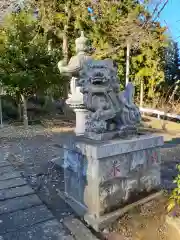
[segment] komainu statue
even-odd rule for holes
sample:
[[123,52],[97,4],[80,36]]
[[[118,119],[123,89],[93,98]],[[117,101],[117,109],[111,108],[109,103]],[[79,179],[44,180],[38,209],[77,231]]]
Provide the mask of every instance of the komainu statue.
[[134,96],[134,87],[132,83],[129,83],[124,91],[120,92],[119,80],[117,76],[117,68],[112,60],[109,59],[105,60],[91,60],[87,61],[83,68],[80,72],[80,76],[78,84],[80,88],[83,95],[83,101],[84,105],[89,111],[86,121],[86,133],[92,133],[99,134],[106,133],[110,132],[119,133],[136,130],[136,125],[140,122],[141,116],[138,107],[134,104],[133,100]]

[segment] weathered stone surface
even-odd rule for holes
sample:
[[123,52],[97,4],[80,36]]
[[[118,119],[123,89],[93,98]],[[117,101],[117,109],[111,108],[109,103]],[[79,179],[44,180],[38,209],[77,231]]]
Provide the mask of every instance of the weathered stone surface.
[[134,171],[132,172],[136,171],[136,172],[141,169],[144,169],[144,171],[147,167],[147,161],[148,163],[147,155],[147,151],[149,150],[144,149],[146,150],[142,150],[134,152],[128,154],[131,160],[130,163],[130,170],[131,172]]
[[[160,185],[160,147],[163,143],[163,139],[161,137],[144,135],[125,140],[113,140],[100,143],[99,142],[83,140],[83,138],[77,138],[77,142],[66,145],[66,154],[64,155],[65,169],[65,194],[81,208],[86,210],[86,217],[91,215],[91,218],[98,219],[106,213],[129,202],[141,200],[142,196],[141,193],[148,192],[158,189]],[[69,156],[67,153],[69,150]]]
[[56,220],[51,220],[43,223],[40,223],[31,227],[26,227],[19,231],[7,233],[8,234],[3,235],[3,240],[33,240],[57,240],[73,240],[74,238],[70,236],[65,235],[65,233],[62,224],[57,222]]
[[101,212],[107,208],[113,207],[121,204],[127,201],[132,197],[130,196],[136,195],[142,191],[150,191],[156,189],[160,186],[160,162],[159,149],[146,149],[130,153],[114,156],[116,157],[106,158],[99,162],[100,181],[105,183],[99,186],[100,190],[100,204]]
[[161,163],[160,149],[158,148],[154,149],[156,148],[151,148],[153,149],[148,149],[146,152],[147,161],[148,167],[156,167],[160,165]]
[[125,202],[129,200],[132,194],[140,192],[139,185],[139,179],[137,178],[133,178],[135,179],[128,179],[123,182],[123,190],[125,194],[124,197],[124,199],[123,199]]
[[101,141],[110,140],[117,136],[117,131],[108,131],[110,132],[102,133],[89,132],[85,133],[85,135],[86,137],[92,140]]
[[0,190],[0,201],[16,197],[23,196],[31,194],[35,193],[34,192],[34,190],[27,185],[23,185],[25,186],[22,186],[11,188],[6,189],[2,190]]
[[13,170],[15,169],[11,166],[4,166],[0,167],[0,175],[6,173],[15,171]]
[[49,210],[43,205],[35,207],[26,209],[27,210],[22,210],[7,214],[4,214],[0,215],[0,234],[3,234],[9,232],[16,231],[19,229],[33,225],[40,222],[44,222],[44,221],[53,219],[53,216]]
[[129,153],[123,154],[118,155],[106,158],[103,159],[103,161],[99,161],[99,174],[101,181],[105,181],[116,178],[116,177],[120,178],[124,178],[131,177],[131,175],[135,172],[142,171],[146,171],[147,168],[152,166],[152,164],[157,166],[160,162],[158,157],[161,157],[159,156],[159,152],[155,149],[144,149],[146,150],[141,150]]
[[86,183],[87,165],[87,161],[83,155],[76,150],[69,151],[69,150],[68,146],[67,149],[64,154],[64,168],[65,188],[65,192],[69,194],[70,192],[70,196],[74,199],[83,204],[84,204],[84,191]]
[[10,164],[10,163],[6,161],[1,161],[0,159],[0,168],[3,167],[11,165]]
[[151,169],[143,174],[143,175],[140,179],[140,184],[139,189],[143,190],[150,191],[154,189],[158,189],[156,188],[160,187],[161,181],[160,170],[160,166],[157,167],[152,169]]
[[138,179],[125,179],[117,178],[106,182],[100,185],[99,187],[100,193],[99,191],[100,211],[100,215],[103,215],[105,211],[106,212],[115,207],[119,207],[123,205],[127,202],[134,193],[138,193],[140,191],[138,182],[139,183]]
[[83,204],[84,204],[84,192],[86,184],[86,178],[81,175],[80,176],[81,172],[82,171],[76,172],[71,171],[73,170],[67,169],[65,171],[65,180],[66,178],[65,185],[65,192],[73,198],[77,200],[79,202]]
[[0,190],[14,187],[26,185],[25,179],[24,181],[22,178],[13,178],[15,179],[10,179],[2,181],[0,181]]
[[36,196],[38,195],[30,195],[28,196],[18,197],[16,198],[7,200],[0,202],[0,214],[8,213],[19,210],[29,208],[35,206],[40,205],[42,204],[41,200]]
[[130,139],[120,139],[102,142],[90,141],[84,140],[83,138],[78,140],[78,138],[76,144],[76,148],[80,149],[80,150],[82,154],[93,158],[94,159],[99,159],[118,155],[137,151],[156,147],[159,147],[163,145],[163,137],[159,136],[151,135],[142,135],[137,137],[133,137]]
[[120,206],[123,202],[125,195],[125,193],[123,187],[123,180],[122,180],[118,178],[111,180],[104,183],[100,184],[99,189],[99,201],[100,215],[103,215],[105,211],[106,211],[112,207],[116,206]]
[[16,171],[12,172],[7,172],[0,174],[0,181],[5,180],[7,180],[21,177],[21,176],[20,172]]
[[125,154],[120,155],[113,156],[110,158],[104,158],[102,162],[101,160],[99,163],[99,173],[100,181],[103,182],[111,179],[118,178],[122,178],[127,177],[130,171],[131,157],[132,156]]
[[152,136],[147,135],[143,136],[135,137],[129,140],[115,140],[110,142],[110,143],[102,145],[102,146],[97,148],[97,156],[98,160],[100,158],[109,157],[120,154],[138,151],[141,150],[155,147],[164,145],[163,144],[163,138],[159,136]]

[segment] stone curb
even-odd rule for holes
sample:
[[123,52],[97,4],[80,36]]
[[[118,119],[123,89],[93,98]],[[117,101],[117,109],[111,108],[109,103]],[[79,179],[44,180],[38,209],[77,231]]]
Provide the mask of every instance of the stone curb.
[[[75,239],[80,240],[98,240],[98,238],[94,235],[92,233],[78,218],[72,217],[66,217],[63,223],[70,231],[75,238]],[[57,191],[58,196],[64,201],[70,205],[71,208],[73,203],[73,202],[69,201],[71,200],[67,198],[63,192],[59,191]],[[83,216],[84,212],[82,212],[82,216]],[[81,210],[80,208],[79,211]]]
[[66,217],[68,218],[65,218],[63,223],[66,227],[67,228],[69,229],[71,233],[75,238],[75,239],[80,240],[98,240],[98,238],[92,234],[92,233],[79,219],[71,217]]

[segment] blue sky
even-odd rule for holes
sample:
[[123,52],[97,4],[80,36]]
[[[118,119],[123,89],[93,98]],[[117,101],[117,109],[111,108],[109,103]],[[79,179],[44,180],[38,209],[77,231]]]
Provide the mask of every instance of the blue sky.
[[179,45],[179,49],[180,47],[180,0],[169,0],[168,4],[166,6],[162,12],[160,16],[160,20],[162,24],[163,25],[167,25],[169,34],[172,36],[175,41],[178,41]]

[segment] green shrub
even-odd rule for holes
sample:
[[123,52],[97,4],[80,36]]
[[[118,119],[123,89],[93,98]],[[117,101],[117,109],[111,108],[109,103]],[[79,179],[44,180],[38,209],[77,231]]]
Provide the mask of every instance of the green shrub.
[[170,212],[177,206],[180,206],[180,165],[177,165],[178,173],[178,174],[174,181],[172,182],[176,184],[176,186],[172,192],[172,193],[169,199],[168,205],[167,209],[169,213]]

